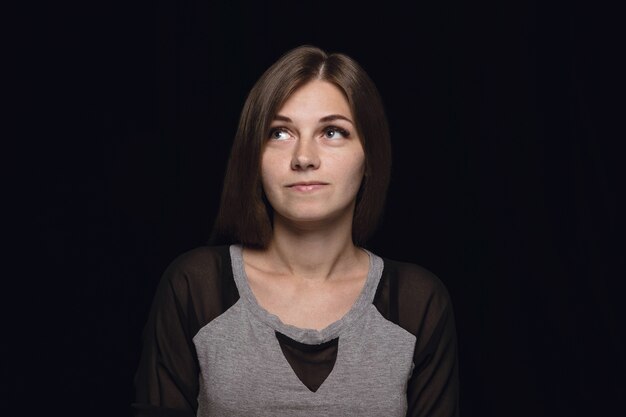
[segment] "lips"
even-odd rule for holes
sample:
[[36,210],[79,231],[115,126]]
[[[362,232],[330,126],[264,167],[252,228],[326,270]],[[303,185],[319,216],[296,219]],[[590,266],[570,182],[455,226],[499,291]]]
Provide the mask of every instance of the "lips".
[[297,182],[288,184],[287,187],[302,186],[322,185],[326,185],[329,183],[318,181],[303,181],[301,182]]
[[286,187],[296,191],[312,191],[320,189],[329,184],[328,183],[319,181],[303,181],[301,182],[289,183]]

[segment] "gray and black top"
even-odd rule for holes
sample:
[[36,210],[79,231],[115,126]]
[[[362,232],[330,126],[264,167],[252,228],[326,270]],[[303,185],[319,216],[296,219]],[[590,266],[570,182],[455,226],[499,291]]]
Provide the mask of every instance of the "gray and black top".
[[440,417],[458,416],[458,369],[456,336],[453,311],[447,290],[438,278],[428,271],[416,265],[383,259],[369,252],[370,266],[366,282],[357,300],[346,315],[322,330],[303,329],[285,324],[258,304],[248,284],[243,262],[241,245],[201,247],[181,255],[167,269],[158,288],[144,333],[144,344],[140,365],[135,377],[136,401],[133,405],[136,416],[418,416]]

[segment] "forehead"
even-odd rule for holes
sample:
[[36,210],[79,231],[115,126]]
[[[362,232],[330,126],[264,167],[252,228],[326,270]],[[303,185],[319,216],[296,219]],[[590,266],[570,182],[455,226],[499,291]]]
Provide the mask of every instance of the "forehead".
[[294,116],[318,118],[323,117],[329,114],[340,114],[353,120],[351,109],[343,91],[333,84],[329,82],[321,80],[312,80],[300,87],[291,94],[279,109],[278,114],[290,117]]

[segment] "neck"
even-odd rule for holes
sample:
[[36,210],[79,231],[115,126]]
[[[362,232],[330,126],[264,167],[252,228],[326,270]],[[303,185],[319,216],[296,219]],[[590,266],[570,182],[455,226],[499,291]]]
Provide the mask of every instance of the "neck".
[[326,281],[340,275],[353,268],[365,254],[352,243],[352,216],[349,218],[323,225],[315,224],[294,224],[278,217],[274,219],[274,233],[267,250],[267,254],[277,267],[292,275],[307,279]]

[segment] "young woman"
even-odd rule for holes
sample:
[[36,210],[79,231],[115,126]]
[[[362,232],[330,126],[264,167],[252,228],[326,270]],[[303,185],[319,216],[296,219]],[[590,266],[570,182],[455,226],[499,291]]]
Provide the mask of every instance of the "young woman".
[[447,290],[437,277],[419,266],[381,258],[362,247],[375,227],[382,210],[390,172],[390,140],[382,104],[374,84],[356,62],[343,54],[328,54],[315,47],[303,46],[286,53],[261,76],[245,102],[229,162],[214,237],[228,245],[200,247],[178,257],[163,274],[144,333],[144,348],[136,378],[136,415],[183,416],[458,416],[458,379],[457,346],[453,312]]

